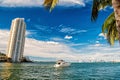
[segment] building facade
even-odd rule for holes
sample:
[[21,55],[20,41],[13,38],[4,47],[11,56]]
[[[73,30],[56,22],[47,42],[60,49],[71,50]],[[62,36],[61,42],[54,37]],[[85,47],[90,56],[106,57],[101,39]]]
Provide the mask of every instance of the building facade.
[[24,50],[25,38],[26,25],[24,21],[24,18],[17,18],[13,20],[12,21],[10,33],[10,36],[8,44],[7,51],[6,50],[7,54],[6,52],[7,56],[7,57],[10,61],[15,62],[21,62],[23,57]]

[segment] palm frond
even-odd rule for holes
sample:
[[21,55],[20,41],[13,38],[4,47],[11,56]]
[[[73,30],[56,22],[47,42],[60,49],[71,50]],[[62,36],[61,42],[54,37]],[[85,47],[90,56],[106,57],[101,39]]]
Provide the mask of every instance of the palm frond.
[[44,0],[44,1],[43,5],[51,12],[56,5],[57,5],[58,1],[59,0]]
[[112,4],[112,0],[93,0],[93,4],[92,9],[91,19],[92,21],[96,21],[96,18],[97,20],[99,10],[103,9],[107,6],[111,6]]
[[115,19],[114,12],[111,14],[110,15],[105,21],[102,27],[102,30],[103,34],[107,34],[107,38],[108,42],[110,45],[114,45],[115,40],[118,40],[119,35],[118,37],[118,32],[116,28],[116,23]]
[[[116,36],[118,33],[116,30],[116,25],[114,23],[109,27],[108,31],[107,36],[108,43],[111,45],[114,45],[115,39],[116,41]],[[114,24],[114,25],[113,26],[113,24]]]
[[104,22],[102,26],[102,31],[104,34],[107,30],[108,32],[108,27],[113,23],[115,23],[115,19],[114,12],[113,13],[112,12]]

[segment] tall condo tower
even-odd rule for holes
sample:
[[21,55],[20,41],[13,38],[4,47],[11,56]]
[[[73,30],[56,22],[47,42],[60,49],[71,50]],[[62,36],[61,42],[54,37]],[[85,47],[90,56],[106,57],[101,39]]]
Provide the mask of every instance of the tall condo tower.
[[15,62],[21,62],[23,57],[24,47],[25,41],[25,37],[26,25],[24,21],[24,18],[17,18],[13,20],[12,21],[10,33],[10,36],[8,45],[7,49],[6,53],[7,51],[7,56],[10,61]]

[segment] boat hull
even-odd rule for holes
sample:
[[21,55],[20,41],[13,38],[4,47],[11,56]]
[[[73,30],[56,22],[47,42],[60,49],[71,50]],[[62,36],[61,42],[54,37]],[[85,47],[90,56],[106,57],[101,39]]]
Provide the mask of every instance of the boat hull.
[[53,66],[57,68],[60,67],[67,67],[71,65],[70,63],[66,63],[62,64],[56,64]]

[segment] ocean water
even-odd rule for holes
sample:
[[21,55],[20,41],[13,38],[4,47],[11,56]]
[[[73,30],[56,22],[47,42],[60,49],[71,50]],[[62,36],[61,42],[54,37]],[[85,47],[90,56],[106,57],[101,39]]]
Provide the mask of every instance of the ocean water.
[[52,62],[38,62],[40,63],[36,62],[38,63],[18,63],[20,64],[14,63],[16,64],[8,63],[0,63],[0,80],[120,80],[120,63],[72,63],[71,66],[63,68],[55,68],[52,66],[56,63]]

